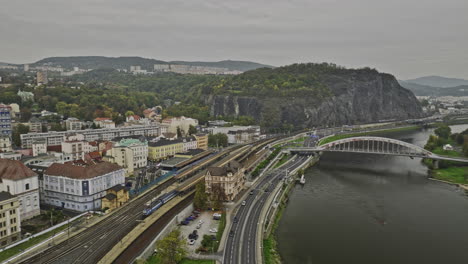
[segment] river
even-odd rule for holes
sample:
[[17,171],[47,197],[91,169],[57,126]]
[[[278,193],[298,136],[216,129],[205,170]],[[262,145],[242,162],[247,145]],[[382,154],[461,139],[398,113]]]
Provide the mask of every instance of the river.
[[[326,153],[322,156],[319,164],[307,170],[306,175],[307,182],[304,186],[296,185],[290,195],[290,200],[277,229],[278,247],[284,263],[302,264],[355,263],[363,264],[448,263],[468,263],[468,197],[456,187],[428,180],[428,170],[419,159],[411,159],[407,157],[336,153]],[[433,130],[419,130],[394,133],[381,135],[423,146]],[[468,125],[452,126],[452,132],[462,132]]]

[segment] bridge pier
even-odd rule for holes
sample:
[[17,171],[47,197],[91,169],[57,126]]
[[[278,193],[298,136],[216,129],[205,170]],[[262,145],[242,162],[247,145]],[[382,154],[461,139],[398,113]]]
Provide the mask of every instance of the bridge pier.
[[439,169],[439,160],[432,160],[432,165],[433,169]]

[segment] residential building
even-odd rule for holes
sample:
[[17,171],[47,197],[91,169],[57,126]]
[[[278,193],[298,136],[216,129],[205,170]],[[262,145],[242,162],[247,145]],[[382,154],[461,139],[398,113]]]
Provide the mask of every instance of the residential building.
[[1,191],[0,194],[0,246],[3,247],[9,244],[16,242],[21,239],[21,226],[20,209],[19,200],[17,196],[12,196],[9,192]]
[[0,186],[0,191],[5,191],[18,197],[20,206],[20,216],[22,221],[40,214],[39,199],[39,190],[38,175],[23,164],[21,161],[5,159],[0,159],[0,177],[1,181]]
[[44,133],[30,133],[21,135],[21,146],[24,148],[30,148],[34,139],[43,138],[47,139],[47,145],[50,146],[60,145],[64,140],[64,136],[71,134],[82,134],[85,141],[91,141],[102,140],[107,141],[117,137],[126,137],[130,136],[139,135],[151,137],[160,136],[160,129],[159,125],[154,124],[143,126],[144,125],[136,126],[132,126],[112,128],[90,129],[81,130],[59,131],[51,131]]
[[8,105],[11,107],[10,116],[13,118],[19,117],[20,115],[20,108],[18,104],[14,103]]
[[126,122],[138,121],[142,118],[140,116],[136,115],[130,115],[126,117]]
[[117,185],[121,185],[125,183],[125,170],[116,164],[103,161],[104,162],[89,164],[64,163],[66,164],[55,163],[48,167],[44,173],[43,192],[44,202],[47,204],[72,210],[82,212],[90,210],[102,209],[101,199],[106,195],[107,190]]
[[24,64],[23,67],[24,71],[27,72],[29,71],[29,64]]
[[32,144],[32,155],[35,157],[41,154],[46,154],[47,152],[47,143],[45,139],[36,139]]
[[187,151],[192,149],[196,149],[198,148],[198,144],[196,138],[192,136],[187,137],[181,138],[183,143],[183,152],[187,152]]
[[46,84],[48,83],[47,72],[45,71],[38,71],[36,75],[37,81],[37,85]]
[[239,162],[235,161],[230,161],[228,164],[222,167],[208,167],[205,176],[206,191],[214,200],[231,201],[235,199],[235,198],[244,187],[245,185],[245,179],[244,170]]
[[115,128],[115,122],[113,122],[111,118],[98,118],[94,119],[94,124],[100,128]]
[[249,143],[257,140],[261,138],[260,126],[235,126],[231,127],[210,127],[206,130],[211,134],[216,134],[220,133],[228,135],[228,143],[231,144]]
[[207,150],[208,148],[208,134],[203,134],[199,133],[199,134],[192,135],[194,136],[196,140],[198,145],[197,148],[200,149]]
[[176,133],[177,133],[177,128],[180,128],[183,135],[188,135],[188,131],[190,126],[191,125],[195,127],[198,126],[198,120],[181,116],[182,117],[167,118],[162,121],[162,123],[168,125],[168,129],[167,132]]
[[32,133],[41,133],[42,131],[42,124],[41,120],[36,117],[32,117],[29,121],[28,124],[29,128],[29,132]]
[[105,209],[107,208],[110,212],[111,211],[121,206],[129,200],[129,195],[128,191],[124,186],[120,185],[116,185],[106,191],[106,194],[102,199],[101,209]]
[[86,141],[84,140],[84,136],[80,134],[76,134],[78,135],[70,136],[66,137],[64,142],[61,143],[62,151],[63,154],[71,157],[71,160],[83,160],[85,154],[95,150],[95,148]]
[[11,119],[11,106],[2,104],[0,104],[0,134],[5,135],[11,136],[12,132]]
[[69,117],[66,121],[65,119],[66,130],[74,130],[74,131],[78,130],[82,130],[84,123],[78,119],[77,118]]
[[5,134],[0,134],[0,152],[8,152],[12,151],[12,145],[10,136]]
[[169,140],[165,139],[160,139],[157,141],[148,143],[148,159],[154,161],[165,159],[169,157],[174,156],[176,153],[183,152],[183,147],[184,147],[182,139]]
[[22,156],[22,154],[21,153],[13,152],[0,152],[0,159],[4,159],[17,160],[21,160]]
[[108,150],[104,159],[110,162],[116,163],[126,169],[127,176],[133,174],[134,170],[139,168],[143,168],[147,166],[148,152],[148,143],[145,137],[137,137],[135,138],[120,138],[114,139],[115,143],[112,149]]

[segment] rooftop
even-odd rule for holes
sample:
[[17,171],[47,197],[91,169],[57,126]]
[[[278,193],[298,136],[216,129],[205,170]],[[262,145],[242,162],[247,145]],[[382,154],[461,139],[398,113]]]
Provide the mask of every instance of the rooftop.
[[76,179],[89,179],[104,175],[113,171],[124,170],[119,165],[107,162],[101,162],[96,164],[86,165],[75,165],[70,163],[66,164],[62,164],[56,163],[52,164],[45,172],[46,175],[57,176],[61,176]]
[[161,161],[161,166],[169,167],[173,167],[180,163],[181,163],[185,161],[189,159],[188,158],[176,157],[165,160],[162,163]]
[[37,176],[37,174],[23,164],[21,161],[5,159],[0,159],[0,179],[17,180],[19,180],[31,177]]
[[15,197],[16,196],[11,195],[9,192],[1,191],[0,194],[0,201],[3,201],[8,200]]
[[222,167],[208,167],[207,171],[208,170],[211,176],[227,176],[228,173],[235,173],[239,170],[238,169],[242,167],[240,163],[236,161],[232,160],[234,161],[231,161],[226,165]]

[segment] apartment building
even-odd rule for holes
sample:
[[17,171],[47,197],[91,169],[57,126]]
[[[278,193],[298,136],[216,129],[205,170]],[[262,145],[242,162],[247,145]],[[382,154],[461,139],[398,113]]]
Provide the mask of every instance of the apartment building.
[[97,118],[95,119],[94,120],[94,124],[99,127],[102,128],[115,128],[115,122],[113,122],[111,118]]
[[12,151],[12,147],[11,140],[10,136],[5,134],[0,134],[0,152],[8,152]]
[[209,167],[206,172],[205,177],[206,192],[215,200],[230,201],[234,200],[235,198],[244,187],[245,185],[245,178],[244,169],[240,163],[236,161],[230,161],[228,164],[222,167]]
[[21,223],[20,212],[20,203],[18,197],[12,195],[8,192],[2,191],[0,193],[0,246],[3,247],[9,244],[16,242],[21,239]]
[[43,192],[44,202],[47,204],[72,210],[82,212],[90,210],[101,209],[101,200],[106,194],[107,190],[117,185],[121,185],[125,183],[125,170],[119,165],[103,161],[104,162],[90,164],[64,163],[66,164],[54,163],[44,171],[43,186]]
[[201,133],[193,135],[197,141],[198,147],[196,148],[206,150],[208,149],[208,134],[202,134]]
[[160,126],[156,124],[146,125],[132,126],[112,128],[90,129],[81,130],[59,131],[53,131],[42,133],[30,133],[21,135],[21,144],[22,148],[30,148],[34,139],[43,138],[47,140],[47,145],[52,146],[61,145],[62,142],[65,141],[64,137],[71,134],[82,134],[85,141],[108,141],[114,138],[119,137],[125,137],[138,135],[139,136],[155,137],[160,135],[161,131]]
[[83,122],[76,118],[70,117],[65,121],[66,130],[81,130],[84,124]]
[[177,133],[177,128],[180,128],[183,134],[184,135],[188,135],[188,131],[190,126],[198,126],[198,121],[197,119],[189,118],[182,116],[181,117],[167,118],[163,120],[162,119],[162,124],[164,124],[168,126],[167,132],[173,133]]
[[38,175],[30,169],[24,165],[21,161],[5,159],[0,159],[0,177],[1,181],[0,186],[0,191],[5,191],[18,197],[20,207],[20,216],[22,221],[40,214],[39,199],[39,188]]
[[148,152],[148,143],[145,137],[139,137],[137,138],[122,138],[114,139],[115,144],[112,148],[106,152],[106,156],[104,156],[104,160],[117,164],[125,168],[127,176],[133,174],[134,170],[139,168],[143,168],[147,166]]
[[11,113],[12,109],[11,106],[2,104],[0,104],[0,134],[2,135],[6,135],[11,136],[12,132],[11,119]]

